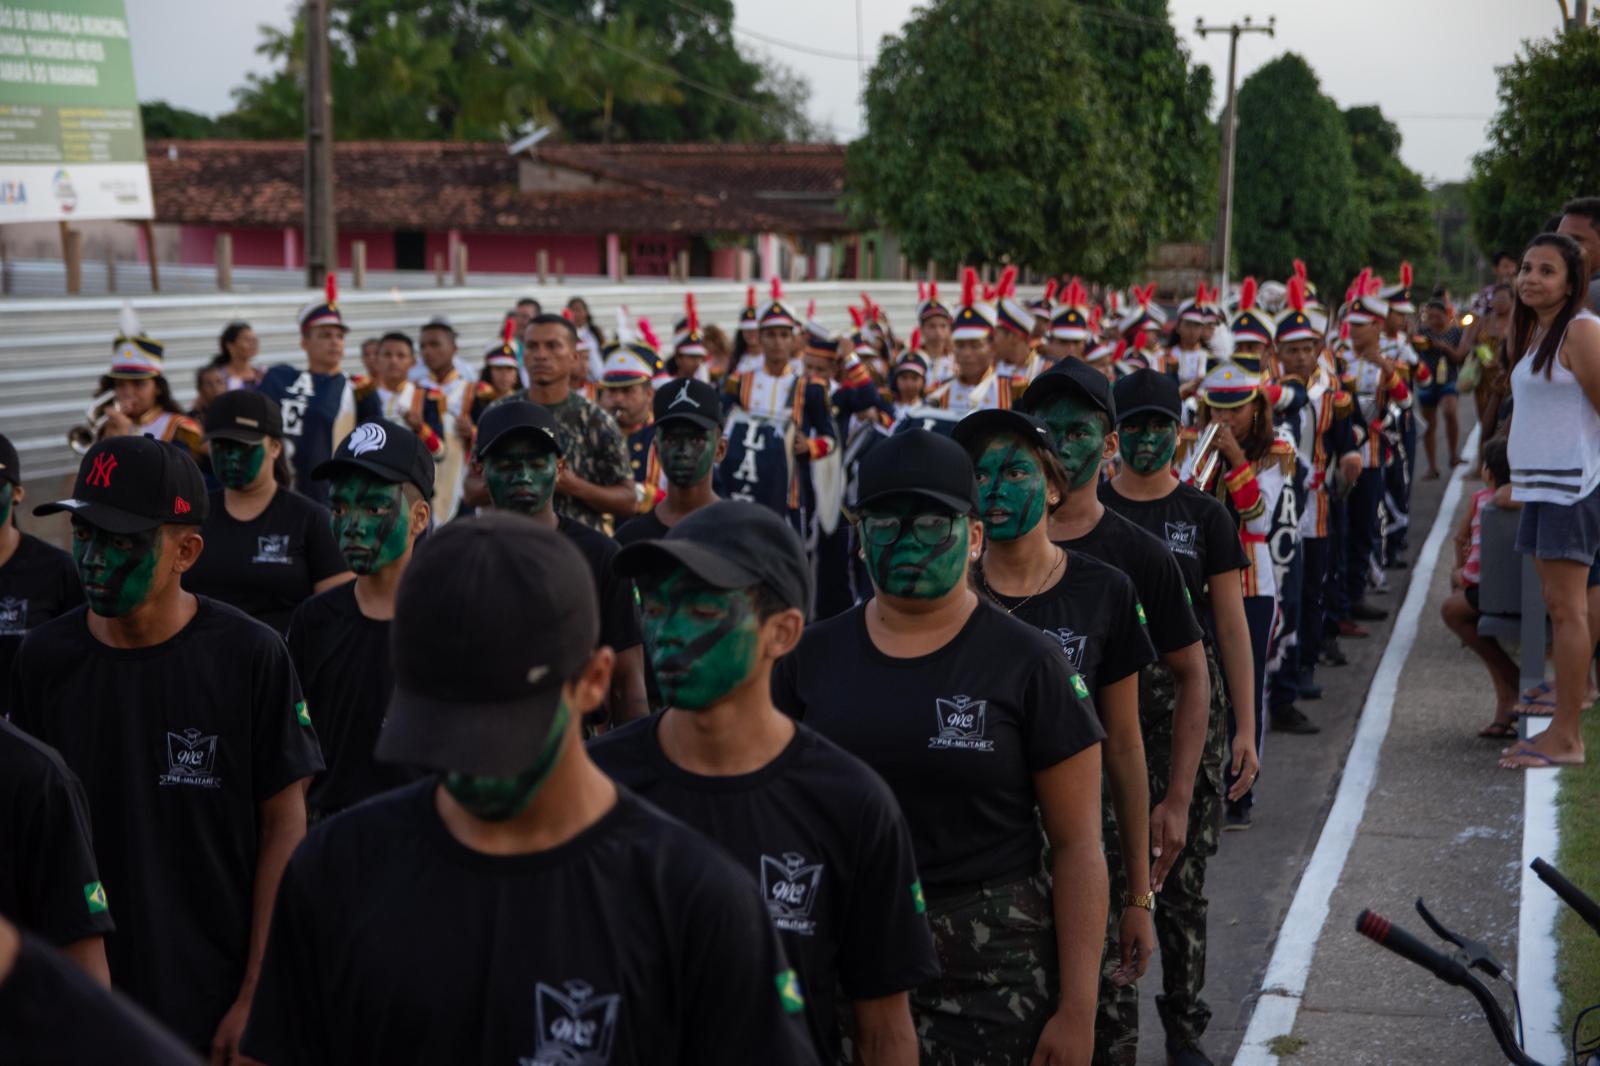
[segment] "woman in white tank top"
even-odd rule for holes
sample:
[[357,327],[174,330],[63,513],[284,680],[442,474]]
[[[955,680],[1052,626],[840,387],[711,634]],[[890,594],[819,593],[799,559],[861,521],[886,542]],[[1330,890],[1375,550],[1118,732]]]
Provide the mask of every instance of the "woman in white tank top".
[[1516,542],[1518,552],[1533,555],[1552,628],[1552,657],[1555,663],[1555,711],[1549,730],[1504,752],[1500,765],[1513,770],[1585,762],[1579,720],[1594,642],[1591,620],[1600,620],[1600,587],[1587,587],[1600,549],[1600,319],[1585,308],[1588,269],[1579,246],[1568,237],[1543,233],[1525,251],[1515,282],[1516,296],[1507,351],[1514,354],[1511,382],[1514,403],[1508,444],[1513,497],[1523,504]]

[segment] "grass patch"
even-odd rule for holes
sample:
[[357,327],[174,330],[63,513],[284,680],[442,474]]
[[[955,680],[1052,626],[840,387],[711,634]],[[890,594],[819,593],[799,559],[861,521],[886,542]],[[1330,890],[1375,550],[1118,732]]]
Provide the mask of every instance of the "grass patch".
[[1274,1038],[1267,1043],[1267,1050],[1272,1054],[1279,1057],[1293,1056],[1309,1044],[1306,1039],[1291,1035],[1281,1035]]
[[[1582,727],[1589,765],[1561,770],[1557,803],[1560,842],[1556,866],[1571,882],[1592,897],[1600,898],[1600,765],[1600,709],[1591,708],[1584,714]],[[1557,950],[1557,983],[1561,996],[1561,1032],[1569,1034],[1576,1015],[1585,1007],[1600,1002],[1600,937],[1570,908],[1562,904],[1556,928]],[[1595,1028],[1593,1014],[1584,1028],[1591,1033]]]

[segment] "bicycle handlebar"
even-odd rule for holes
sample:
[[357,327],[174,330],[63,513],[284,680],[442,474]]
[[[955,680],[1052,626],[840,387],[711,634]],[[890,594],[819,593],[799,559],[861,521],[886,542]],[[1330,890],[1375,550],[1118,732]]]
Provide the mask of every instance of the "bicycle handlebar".
[[1589,925],[1600,934],[1600,904],[1580,890],[1548,863],[1541,858],[1536,858],[1531,862],[1531,867],[1538,877],[1548,886]]
[[1476,998],[1502,1051],[1514,1066],[1542,1066],[1518,1047],[1504,1013],[1491,993],[1461,962],[1432,948],[1405,930],[1395,926],[1380,914],[1363,909],[1357,918],[1356,927],[1357,931],[1385,948],[1427,970],[1446,983],[1465,989]]

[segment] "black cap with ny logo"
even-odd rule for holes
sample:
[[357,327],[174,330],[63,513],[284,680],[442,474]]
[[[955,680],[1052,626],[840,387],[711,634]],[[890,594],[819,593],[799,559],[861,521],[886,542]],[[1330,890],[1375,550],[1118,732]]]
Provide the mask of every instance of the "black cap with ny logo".
[[177,446],[144,436],[112,436],[94,444],[82,459],[71,497],[34,507],[35,516],[67,511],[112,534],[136,534],[166,523],[201,525],[207,516],[208,496],[202,473],[187,451]]

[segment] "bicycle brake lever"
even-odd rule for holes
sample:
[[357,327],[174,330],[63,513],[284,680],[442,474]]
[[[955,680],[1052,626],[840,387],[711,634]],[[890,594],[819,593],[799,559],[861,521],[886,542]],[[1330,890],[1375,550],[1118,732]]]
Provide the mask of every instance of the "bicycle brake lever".
[[1462,936],[1447,929],[1431,914],[1420,897],[1415,901],[1415,908],[1424,921],[1437,936],[1461,949],[1456,954],[1457,960],[1496,979],[1500,979],[1506,970],[1486,944]]

